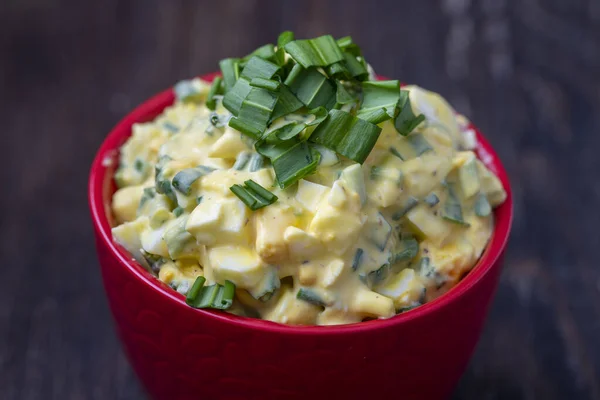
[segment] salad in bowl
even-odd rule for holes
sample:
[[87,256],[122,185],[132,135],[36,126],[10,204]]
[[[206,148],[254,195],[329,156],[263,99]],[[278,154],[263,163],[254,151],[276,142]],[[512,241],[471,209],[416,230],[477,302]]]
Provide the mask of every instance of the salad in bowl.
[[334,325],[389,318],[432,301],[450,290],[476,265],[494,232],[494,208],[502,204],[507,196],[501,181],[477,158],[475,134],[465,116],[457,114],[441,96],[414,85],[404,86],[397,80],[379,80],[352,39],[327,36],[298,41],[290,31],[282,33],[276,45],[264,45],[243,58],[231,58],[220,61],[221,75],[210,81],[197,78],[180,82],[174,86],[175,102],[150,121],[132,124],[132,134],[119,149],[119,165],[114,177],[117,187],[110,205],[117,224],[112,229],[113,239],[158,279],[184,296],[189,307],[223,309],[233,314],[293,325]]

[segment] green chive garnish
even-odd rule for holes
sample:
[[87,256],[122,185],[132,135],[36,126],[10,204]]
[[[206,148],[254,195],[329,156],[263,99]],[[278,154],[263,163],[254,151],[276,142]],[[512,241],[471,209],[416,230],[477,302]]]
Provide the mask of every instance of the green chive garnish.
[[394,123],[397,131],[401,134],[405,136],[412,132],[419,124],[425,120],[425,116],[422,114],[415,116],[410,103],[409,95],[408,91],[404,90],[400,90],[400,95],[398,105],[400,107],[400,111],[396,117]]
[[352,270],[355,271],[357,270],[361,262],[361,261],[364,251],[362,248],[357,248],[357,249],[352,262]]
[[243,185],[235,184],[229,188],[244,204],[252,210],[257,210],[273,203],[278,200],[277,196],[267,190],[252,180],[246,180]]
[[230,281],[225,281],[225,285],[216,284],[208,286],[204,286],[206,279],[202,276],[196,277],[196,279],[191,289],[188,290],[186,297],[186,303],[190,306],[196,308],[207,308],[220,309],[224,310],[229,308],[233,304],[233,300],[235,293],[235,285]]
[[327,305],[323,299],[316,293],[310,289],[300,288],[296,296],[297,299],[305,301],[314,305],[324,307]]
[[395,80],[387,81],[368,81],[362,83],[363,96],[363,100],[359,110],[357,116],[372,123],[377,124],[394,117],[396,112],[400,95],[400,88],[399,81]]
[[189,195],[191,192],[191,185],[198,179],[203,176],[208,174],[214,170],[213,168],[202,165],[194,168],[185,169],[177,173],[172,180],[172,184],[173,188],[186,195]]
[[216,102],[215,95],[223,93],[222,92],[222,79],[220,76],[216,76],[218,77],[215,77],[211,85],[207,98],[206,102],[206,106],[209,110],[214,111],[216,107]]
[[337,43],[331,35],[326,35],[313,39],[291,41],[284,46],[286,52],[299,64],[306,68],[317,66],[324,67],[343,60],[343,54]]
[[480,217],[485,217],[490,215],[492,209],[490,204],[485,194],[481,193],[479,193],[476,198],[474,205],[474,210],[476,215]]

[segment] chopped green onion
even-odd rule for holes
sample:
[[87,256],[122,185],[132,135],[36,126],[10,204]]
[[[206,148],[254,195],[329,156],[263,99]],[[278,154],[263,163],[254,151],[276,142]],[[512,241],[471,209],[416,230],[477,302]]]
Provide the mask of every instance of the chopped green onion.
[[177,217],[181,216],[185,211],[183,208],[178,206],[173,211],[174,216]]
[[409,92],[405,90],[400,90],[400,95],[399,99],[398,104],[400,111],[395,118],[394,123],[396,129],[401,135],[405,136],[412,132],[419,124],[425,120],[425,116],[423,114],[415,115],[412,109],[409,97]]
[[316,293],[310,289],[300,288],[296,296],[297,299],[305,301],[314,305],[324,307],[327,305],[323,299]]
[[276,54],[275,49],[273,44],[267,44],[258,48],[248,55],[242,59],[242,63],[246,62],[253,57],[258,57],[270,61],[276,61]]
[[253,78],[250,83],[251,86],[271,91],[277,91],[279,88],[281,83],[275,80],[270,79],[258,78]]
[[163,127],[167,130],[174,134],[175,133],[179,132],[179,127],[172,123],[168,121],[166,121],[163,123]]
[[398,150],[394,147],[390,147],[390,149],[389,149],[392,154],[398,158],[403,161],[405,160],[404,158]]
[[199,195],[196,199],[196,204],[198,205],[202,202],[203,198],[202,194],[200,197]]
[[198,276],[193,284],[191,289],[189,289],[186,298],[186,303],[191,306],[202,290],[204,285],[206,281],[205,277],[201,276]]
[[395,80],[387,81],[368,81],[362,83],[363,96],[363,100],[357,115],[358,117],[375,124],[377,124],[394,117],[396,112],[400,96],[399,81]]
[[255,139],[260,138],[262,134],[266,129],[270,120],[276,103],[278,99],[278,94],[268,90],[254,87],[243,101],[239,113],[238,117],[232,117],[229,123],[230,126]]
[[246,180],[243,186],[236,184],[229,189],[253,211],[274,203],[278,199],[277,196],[267,190],[252,180]]
[[295,79],[289,84],[286,82],[290,89],[304,105],[311,109],[321,106],[326,106],[329,110],[335,103],[336,90],[334,85],[322,74],[314,68],[308,68],[300,71]]
[[240,72],[239,63],[239,59],[235,58],[227,58],[220,61],[219,64],[223,78],[224,87],[226,92],[230,91],[234,86],[239,77]]
[[434,193],[430,193],[430,194],[426,196],[423,200],[425,203],[431,207],[432,207],[439,203],[440,200],[439,200],[438,196]]
[[390,264],[386,263],[376,270],[372,271],[367,274],[367,285],[370,287],[382,283],[389,276],[390,272]]
[[209,110],[214,111],[216,107],[216,102],[215,95],[220,94],[222,91],[222,79],[220,76],[216,76],[218,77],[215,77],[211,85],[207,98],[206,102],[206,106]]
[[277,42],[277,49],[276,54],[277,60],[279,65],[283,65],[285,61],[285,51],[284,46],[294,40],[295,40],[295,36],[293,32],[289,31],[283,31],[279,36]]
[[365,64],[357,60],[356,55],[353,55],[345,51],[344,56],[344,60],[342,64],[348,72],[349,75],[359,81],[363,81],[368,79],[369,74]]
[[355,271],[357,270],[361,262],[362,257],[364,253],[364,250],[361,248],[357,248],[357,249],[352,262],[352,270]]
[[400,219],[413,208],[418,205],[418,200],[415,198],[411,196],[406,201],[401,209],[392,215],[392,220],[396,221]]
[[337,43],[339,47],[342,51],[346,52],[356,57],[361,56],[362,54],[361,50],[358,45],[354,43],[352,38],[350,36],[346,36],[341,38],[337,40]]
[[292,122],[270,132],[265,134],[264,136],[255,143],[255,148],[259,154],[269,158],[272,160],[276,158],[298,143],[298,139],[296,137],[305,129],[306,125],[301,123]]
[[442,217],[447,220],[454,223],[465,226],[469,226],[471,224],[466,223],[463,218],[462,208],[459,200],[454,189],[453,184],[447,184],[448,191],[448,195],[442,209]]
[[282,189],[289,186],[308,175],[312,174],[316,169],[320,160],[320,152],[310,148],[306,142],[299,142],[275,158],[271,160],[277,179],[279,185]]
[[336,95],[336,103],[341,105],[348,104],[356,100],[348,91],[341,82],[337,81],[336,82],[336,88],[337,86]]
[[239,113],[243,102],[248,95],[252,89],[250,82],[246,79],[238,79],[235,84],[231,90],[227,91],[223,99],[223,106],[228,110],[236,117]]
[[479,193],[475,201],[474,206],[474,210],[476,215],[480,217],[487,217],[491,212],[491,206],[485,194],[481,193]]
[[250,160],[248,163],[248,169],[250,172],[254,172],[259,170],[263,168],[264,162],[264,158],[262,155],[254,153],[250,158]]
[[213,168],[205,166],[197,166],[199,167],[185,169],[177,173],[174,177],[172,181],[172,185],[176,190],[188,196],[191,192],[191,185],[198,179],[203,176],[208,174],[214,170]]
[[426,152],[431,151],[434,149],[433,148],[421,133],[414,133],[407,136],[406,139],[418,157]]
[[413,259],[417,256],[419,249],[419,244],[417,240],[413,238],[406,238],[401,240],[400,244],[401,248],[400,250],[392,255],[392,259],[390,261],[392,264],[403,261],[408,261]]
[[142,160],[140,158],[136,158],[134,162],[134,168],[139,174],[143,173],[146,168],[146,163]]
[[372,124],[343,111],[333,109],[329,111],[329,117],[321,123],[318,126],[310,137],[309,140],[329,148],[344,156],[362,164],[368,156],[375,144],[381,132],[381,128],[376,125]]
[[186,297],[186,303],[193,308],[209,308],[225,310],[231,307],[235,293],[235,286],[231,281],[226,280],[224,285],[216,284],[208,286],[204,286],[206,279],[202,276],[198,276],[195,281],[191,289],[188,290]]
[[299,64],[306,68],[316,66],[325,67],[340,61],[343,59],[343,54],[335,40],[331,35],[325,35],[314,39],[302,40],[295,40],[288,43],[284,46],[285,51]]
[[144,187],[142,196],[139,204],[138,209],[140,209],[144,206],[146,202],[152,199],[156,196],[156,190],[153,188],[145,188]]
[[232,168],[235,170],[243,170],[246,166],[250,158],[250,152],[244,151],[239,154]]
[[288,87],[284,85],[280,85],[279,90],[279,98],[271,117],[271,121],[272,121],[296,111],[305,106],[291,91]]
[[302,66],[298,64],[294,64],[294,65],[287,76],[284,81],[284,84],[288,87],[292,85],[305,69]]

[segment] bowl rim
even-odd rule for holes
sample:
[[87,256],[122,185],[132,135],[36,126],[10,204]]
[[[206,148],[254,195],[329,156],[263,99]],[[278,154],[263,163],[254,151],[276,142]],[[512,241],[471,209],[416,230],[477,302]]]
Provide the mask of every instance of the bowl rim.
[[[468,273],[453,287],[441,296],[414,309],[386,319],[380,319],[344,325],[322,326],[303,326],[289,325],[253,318],[239,316],[222,311],[190,308],[185,302],[185,297],[172,289],[152,275],[130,256],[126,250],[112,240],[111,227],[109,222],[110,204],[106,204],[106,178],[118,153],[118,149],[131,134],[132,125],[137,122],[149,121],[173,103],[174,97],[172,89],[166,89],[143,102],[119,121],[104,139],[91,165],[88,186],[88,201],[97,240],[101,240],[109,250],[111,257],[117,260],[121,266],[137,279],[175,306],[183,307],[203,318],[207,318],[228,325],[281,334],[312,335],[324,335],[379,330],[421,320],[455,303],[468,292],[472,290],[493,268],[503,253],[509,237],[513,216],[513,208],[512,193],[507,173],[494,150],[478,129],[471,122],[469,128],[474,130],[477,140],[476,154],[481,161],[496,174],[502,183],[507,194],[505,202],[494,210],[495,222],[491,238],[480,258]],[[210,73],[199,77],[210,82],[219,73]]]

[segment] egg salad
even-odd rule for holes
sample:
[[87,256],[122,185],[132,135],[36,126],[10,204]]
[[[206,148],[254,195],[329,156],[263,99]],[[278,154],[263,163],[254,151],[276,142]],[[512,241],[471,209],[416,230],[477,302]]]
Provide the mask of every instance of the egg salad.
[[435,299],[457,283],[477,262],[493,232],[493,209],[507,197],[499,179],[476,157],[467,122],[439,95],[416,86],[399,87],[398,81],[377,81],[350,38],[297,40],[287,31],[276,45],[263,46],[245,58],[221,61],[222,77],[211,84],[198,78],[175,85],[176,101],[151,122],[133,124],[131,136],[121,148],[112,211],[117,224],[112,230],[114,240],[163,282],[186,297],[190,306],[220,308],[236,314],[288,324],[309,325],[347,324],[375,318],[387,318]]

